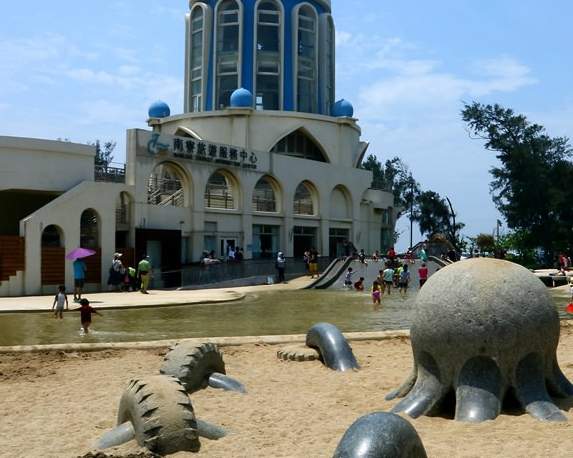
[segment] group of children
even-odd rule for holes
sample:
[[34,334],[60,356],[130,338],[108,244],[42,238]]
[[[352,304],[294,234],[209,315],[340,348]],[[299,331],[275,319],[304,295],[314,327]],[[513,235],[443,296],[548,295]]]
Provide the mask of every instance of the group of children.
[[[89,327],[91,323],[91,315],[94,313],[101,316],[99,312],[90,306],[88,300],[82,297],[79,301],[80,307],[71,310],[80,312],[80,319],[84,333],[87,334],[89,331]],[[65,286],[61,285],[59,287],[52,306],[52,310],[54,310],[54,319],[63,319],[63,310],[70,310]]]
[[[385,269],[379,270],[379,274],[372,284],[370,291],[373,303],[380,305],[382,293],[390,294],[393,287],[399,288],[399,293],[406,294],[411,280],[410,270],[407,262],[398,265],[396,269],[392,268],[392,264],[389,260],[385,265]],[[364,291],[364,277],[360,277],[358,280],[353,282],[352,277],[356,271],[352,267],[348,267],[344,280],[344,289],[349,289],[353,288],[357,291]],[[425,263],[422,263],[421,267],[417,270],[420,278],[420,288],[424,284],[428,276],[428,270]]]

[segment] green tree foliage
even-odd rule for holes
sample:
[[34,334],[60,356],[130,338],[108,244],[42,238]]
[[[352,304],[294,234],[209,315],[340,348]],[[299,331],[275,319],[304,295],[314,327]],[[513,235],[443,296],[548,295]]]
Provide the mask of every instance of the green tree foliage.
[[116,146],[116,142],[110,141],[101,144],[100,140],[97,140],[93,143],[88,143],[96,147],[96,154],[94,157],[94,165],[106,169],[113,160],[113,152]]
[[420,186],[409,171],[408,166],[398,157],[388,160],[383,164],[373,155],[369,155],[360,167],[363,169],[373,171],[373,178],[372,187],[394,193],[394,206],[400,209],[398,217],[410,211],[420,192]]
[[428,239],[433,235],[437,233],[445,233],[449,225],[450,215],[449,209],[445,199],[441,198],[439,194],[433,191],[425,191],[420,194],[418,201],[418,210],[416,213],[416,218],[421,234],[426,236]]
[[569,244],[571,229],[573,225],[573,212],[569,209],[573,198],[573,191],[570,191],[573,175],[573,164],[566,159],[573,153],[566,137],[549,138],[542,126],[528,122],[525,116],[516,114],[510,109],[505,109],[498,105],[485,105],[474,102],[465,106],[461,114],[471,134],[485,141],[486,149],[496,152],[496,157],[501,163],[490,170],[493,179],[489,187],[496,207],[505,218],[509,228],[517,230],[525,237],[523,241],[526,247],[540,247],[552,255],[556,250]]
[[489,234],[484,234],[482,233],[477,235],[476,240],[476,244],[478,247],[480,252],[494,252],[496,244],[493,235]]
[[419,194],[417,201],[417,209],[414,220],[418,222],[421,234],[426,236],[429,240],[434,234],[443,233],[458,251],[465,245],[460,232],[466,224],[456,221],[456,213],[448,200],[443,198],[437,193],[433,191],[426,191]]

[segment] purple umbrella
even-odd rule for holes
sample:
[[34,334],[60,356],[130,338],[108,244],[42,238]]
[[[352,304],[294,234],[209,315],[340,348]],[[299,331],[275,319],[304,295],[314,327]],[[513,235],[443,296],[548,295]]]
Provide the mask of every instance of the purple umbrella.
[[75,260],[75,259],[87,257],[95,254],[97,252],[95,251],[90,249],[78,247],[73,250],[65,256],[65,259],[71,260]]

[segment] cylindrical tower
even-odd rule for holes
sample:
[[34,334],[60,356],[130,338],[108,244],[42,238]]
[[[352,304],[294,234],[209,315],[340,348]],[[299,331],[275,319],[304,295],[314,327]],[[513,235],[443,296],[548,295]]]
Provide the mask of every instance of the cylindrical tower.
[[253,96],[253,108],[260,110],[294,111],[318,114],[331,115],[335,92],[334,63],[334,41],[335,33],[330,0],[190,0],[190,11],[186,16],[185,113],[220,110],[231,106],[231,94],[238,88],[247,89]]

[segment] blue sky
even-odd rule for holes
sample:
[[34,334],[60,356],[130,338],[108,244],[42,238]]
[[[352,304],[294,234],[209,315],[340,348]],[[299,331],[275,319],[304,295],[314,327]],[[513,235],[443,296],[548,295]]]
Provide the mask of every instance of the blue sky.
[[[381,162],[399,155],[425,190],[432,190],[450,198],[458,219],[467,225],[462,234],[492,233],[499,217],[489,194],[490,168],[497,164],[494,153],[485,151],[482,142],[470,139],[459,116],[464,102],[497,103],[527,116],[530,121],[545,126],[548,135],[573,137],[573,4],[572,0],[417,0],[405,1],[331,0],[337,35],[337,99],[344,98],[351,102],[362,129],[362,139],[371,143],[367,153],[376,155]],[[188,9],[188,0],[111,0],[104,2],[27,0],[22,2],[3,2],[0,6],[0,135],[24,136],[51,139],[66,138],[83,144],[97,139],[118,141],[114,160],[124,162],[126,128],[146,128],[147,107],[159,98],[170,104],[172,115],[183,112],[184,16]],[[410,225],[406,215],[396,225],[401,234],[397,247],[404,250],[410,243]],[[414,225],[414,242],[421,238]]]

